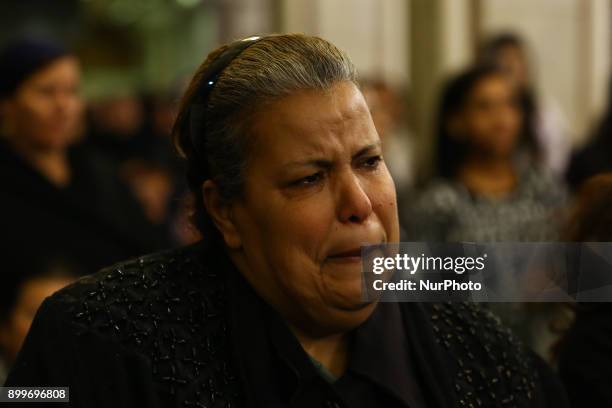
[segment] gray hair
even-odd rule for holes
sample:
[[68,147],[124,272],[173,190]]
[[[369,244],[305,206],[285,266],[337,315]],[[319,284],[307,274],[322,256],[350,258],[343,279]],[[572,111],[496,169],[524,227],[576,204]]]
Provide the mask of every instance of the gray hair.
[[229,46],[223,46],[210,53],[193,78],[183,99],[173,134],[176,146],[187,162],[188,183],[196,201],[192,219],[196,227],[206,236],[215,230],[204,206],[202,195],[202,183],[208,179],[215,181],[223,200],[231,201],[243,193],[244,171],[248,162],[250,138],[249,130],[253,115],[265,105],[300,90],[312,89],[325,90],[342,81],[356,82],[356,70],[348,55],[329,42],[317,37],[299,34],[268,35],[244,50],[222,71],[207,99],[205,127],[194,137],[204,138],[205,157],[198,157],[187,123],[190,110],[201,84],[203,71]]

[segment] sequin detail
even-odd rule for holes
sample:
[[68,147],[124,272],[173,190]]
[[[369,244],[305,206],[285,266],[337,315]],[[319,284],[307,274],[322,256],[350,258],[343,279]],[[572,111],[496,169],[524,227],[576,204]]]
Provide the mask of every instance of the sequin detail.
[[154,378],[159,385],[164,398],[176,406],[203,408],[223,407],[228,408],[238,406],[240,384],[229,363],[231,359],[226,317],[226,309],[224,279],[218,274],[203,267],[200,256],[192,246],[182,249],[151,255],[128,261],[103,270],[78,282],[80,299],[63,299],[71,305],[72,317],[82,333],[92,331],[113,337],[122,344],[143,353],[150,359]]
[[480,407],[522,407],[529,406],[533,399],[538,379],[537,372],[533,369],[531,360],[520,342],[510,330],[501,325],[500,320],[484,307],[473,303],[443,303],[426,305],[430,312],[430,318],[436,341],[445,351],[451,367],[455,367],[454,386],[459,407],[475,408]]

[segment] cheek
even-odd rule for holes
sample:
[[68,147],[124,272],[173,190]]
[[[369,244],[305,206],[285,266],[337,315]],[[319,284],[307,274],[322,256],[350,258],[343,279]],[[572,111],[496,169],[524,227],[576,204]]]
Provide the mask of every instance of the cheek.
[[372,193],[370,194],[373,210],[382,224],[386,234],[388,242],[395,242],[399,241],[399,225],[395,187],[390,174],[386,171],[386,175],[377,182],[372,185]]
[[489,115],[485,113],[477,114],[472,122],[473,123],[472,127],[476,136],[478,136],[482,138],[486,138],[488,132],[492,126],[492,122]]
[[512,131],[518,135],[519,132],[522,125],[522,120],[523,120],[522,116],[519,112],[515,111],[511,111],[509,115],[509,120]]
[[27,129],[31,129],[37,132],[39,128],[47,126],[47,122],[52,118],[52,113],[49,104],[44,101],[33,99],[35,100],[29,100],[20,107],[19,114],[20,124]]
[[84,105],[80,99],[81,98],[74,98],[69,105],[69,109],[68,109],[70,116],[71,114],[71,119],[78,121],[83,111]]
[[309,302],[317,297],[320,290],[320,257],[322,245],[327,241],[333,222],[333,212],[329,211],[325,201],[315,195],[297,200],[288,199],[274,192],[268,192],[257,204],[257,208],[252,208],[249,217],[251,225],[241,231],[245,251],[262,284],[261,276],[271,280],[265,284],[275,287],[298,302]]
[[280,194],[272,193],[272,200],[266,200],[266,205],[262,205],[258,211],[261,215],[259,224],[262,231],[262,239],[271,239],[288,254],[297,252],[310,258],[316,257],[321,243],[325,241],[333,222],[334,212],[330,200],[324,192],[319,192],[308,197],[303,197],[299,199],[288,199]]
[[489,145],[492,141],[494,139],[494,135],[492,134],[495,124],[493,120],[486,114],[479,114],[475,115],[469,123],[468,132],[469,139],[473,145],[478,146],[485,147]]
[[240,205],[240,209],[237,213],[236,225],[247,257],[259,268],[281,270],[293,273],[294,269],[307,266],[315,264],[321,243],[325,242],[329,229],[333,224],[333,213],[329,212],[330,205],[327,201],[325,191],[313,192],[297,192],[290,194],[281,190],[270,182],[256,169],[251,168],[245,191],[245,205]]

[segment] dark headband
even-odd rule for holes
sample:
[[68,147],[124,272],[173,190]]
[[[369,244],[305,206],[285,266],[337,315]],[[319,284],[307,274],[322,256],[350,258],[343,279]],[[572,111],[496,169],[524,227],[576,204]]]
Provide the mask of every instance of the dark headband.
[[208,98],[222,72],[230,65],[232,61],[246,49],[260,40],[262,37],[250,37],[236,41],[228,46],[229,47],[212,61],[202,74],[199,87],[196,91],[194,99],[189,109],[189,125],[188,129],[190,138],[195,151],[196,156],[200,159],[203,165],[207,164],[205,144],[205,126]]

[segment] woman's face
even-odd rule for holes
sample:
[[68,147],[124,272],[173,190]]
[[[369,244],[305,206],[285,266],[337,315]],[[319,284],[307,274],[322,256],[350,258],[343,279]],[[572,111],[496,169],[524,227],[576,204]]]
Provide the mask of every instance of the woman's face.
[[37,149],[62,149],[75,139],[81,123],[83,108],[83,103],[79,94],[80,78],[80,70],[77,60],[72,57],[63,57],[33,75],[20,85],[13,96],[5,101],[3,115],[6,119],[9,136],[17,143],[24,144]]
[[224,234],[239,268],[259,294],[288,320],[290,324],[311,333],[328,334],[353,328],[368,317],[374,306],[361,300],[361,268],[360,245],[399,241],[399,231],[394,184],[382,158],[380,141],[362,94],[352,82],[340,82],[327,91],[311,90],[299,91],[269,105],[254,118],[254,139],[247,171],[244,198],[233,204],[230,213],[237,231]]
[[522,126],[522,117],[514,90],[509,81],[500,75],[492,75],[479,80],[468,96],[463,108],[458,115],[458,131],[459,137],[463,138],[475,149],[482,153],[499,157],[507,157],[514,152]]

